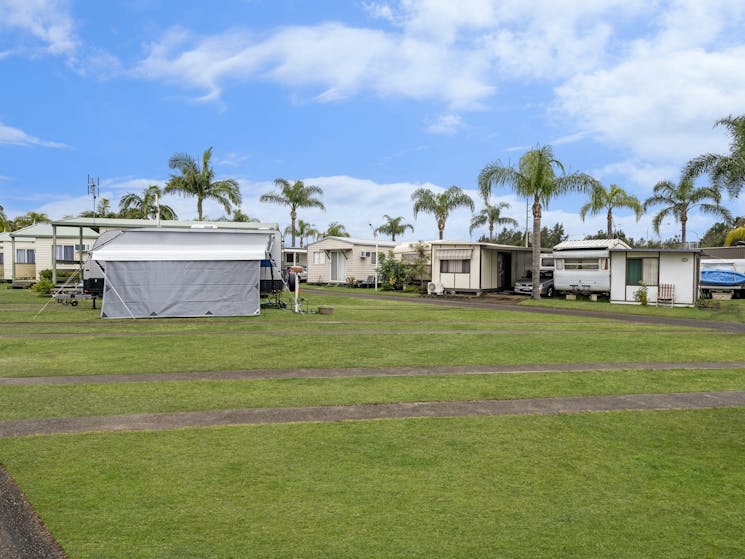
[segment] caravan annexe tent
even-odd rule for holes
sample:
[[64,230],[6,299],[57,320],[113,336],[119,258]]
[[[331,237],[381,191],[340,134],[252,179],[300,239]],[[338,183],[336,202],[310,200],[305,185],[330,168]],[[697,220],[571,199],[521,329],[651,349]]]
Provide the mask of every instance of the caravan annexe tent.
[[101,317],[113,318],[228,316],[247,316],[260,314],[260,284],[262,269],[279,278],[281,253],[281,238],[278,231],[199,229],[162,229],[131,229],[104,233],[91,251],[90,275],[100,274],[105,278]]

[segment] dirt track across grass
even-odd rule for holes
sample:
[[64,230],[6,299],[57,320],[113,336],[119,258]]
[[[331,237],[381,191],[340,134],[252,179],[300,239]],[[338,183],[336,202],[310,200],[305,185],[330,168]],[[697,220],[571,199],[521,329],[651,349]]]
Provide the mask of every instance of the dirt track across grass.
[[285,408],[266,408],[149,414],[7,421],[0,423],[0,437],[145,430],[156,430],[233,425],[310,422],[327,422],[390,419],[506,415],[536,415],[614,411],[675,410],[732,407],[745,407],[745,391],[705,392],[576,397],[533,398],[529,399],[400,403]]
[[310,288],[303,288],[304,292],[318,295],[402,301],[410,303],[417,303],[459,307],[464,308],[500,309],[528,313],[549,314],[571,316],[578,316],[607,319],[629,322],[714,329],[716,330],[745,333],[745,323],[670,317],[620,313],[611,311],[575,309],[566,309],[520,305],[512,301],[512,296],[492,297],[488,296],[476,297],[446,296],[406,297],[369,293],[364,291],[350,289],[349,293],[331,292]]

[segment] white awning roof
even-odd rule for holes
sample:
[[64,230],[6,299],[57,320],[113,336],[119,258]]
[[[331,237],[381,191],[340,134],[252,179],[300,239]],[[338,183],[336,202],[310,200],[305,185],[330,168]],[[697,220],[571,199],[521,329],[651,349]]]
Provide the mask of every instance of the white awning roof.
[[461,249],[451,249],[437,250],[436,254],[439,260],[461,260],[470,259],[472,254],[473,248],[463,248]]
[[122,231],[114,237],[98,246],[94,246],[91,251],[91,258],[96,261],[190,261],[265,260],[272,232],[247,231],[243,232],[204,230],[183,230],[179,231],[130,229]]

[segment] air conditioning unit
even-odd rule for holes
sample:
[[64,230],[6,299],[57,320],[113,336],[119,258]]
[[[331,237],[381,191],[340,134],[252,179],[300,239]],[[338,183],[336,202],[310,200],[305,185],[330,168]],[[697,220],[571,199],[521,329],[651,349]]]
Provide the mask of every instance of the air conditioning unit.
[[428,282],[427,289],[427,293],[431,295],[444,295],[444,289],[443,285],[433,282]]

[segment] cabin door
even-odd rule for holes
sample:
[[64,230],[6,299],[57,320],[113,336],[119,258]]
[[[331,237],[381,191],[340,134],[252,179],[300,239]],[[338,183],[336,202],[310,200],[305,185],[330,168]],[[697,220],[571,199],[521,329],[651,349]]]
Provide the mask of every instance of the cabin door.
[[344,255],[341,251],[330,251],[331,263],[331,282],[346,282],[346,259]]

